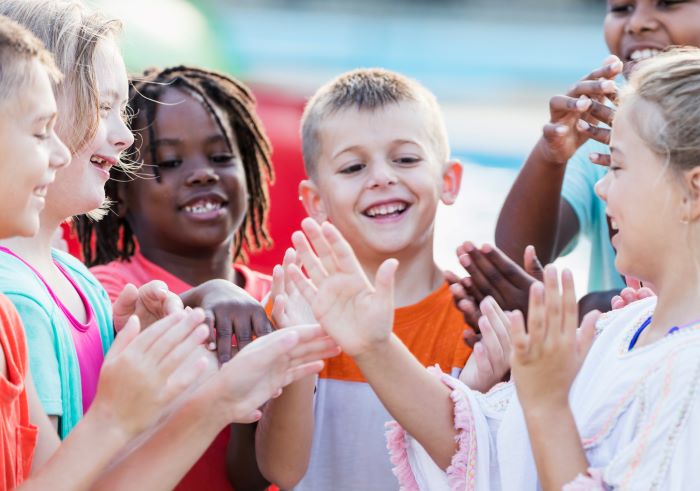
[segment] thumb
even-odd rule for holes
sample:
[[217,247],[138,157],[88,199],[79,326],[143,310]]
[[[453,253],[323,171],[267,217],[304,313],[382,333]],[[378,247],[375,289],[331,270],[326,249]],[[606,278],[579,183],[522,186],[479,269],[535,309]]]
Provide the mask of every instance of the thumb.
[[524,252],[524,267],[527,273],[534,277],[537,281],[543,281],[543,267],[538,257],[537,258],[535,247],[532,245],[528,245]]
[[377,295],[383,299],[389,300],[393,306],[394,294],[395,274],[399,264],[397,259],[392,258],[383,262],[378,269],[375,278],[375,287]]
[[128,319],[123,327],[116,336],[114,341],[108,352],[108,356],[117,356],[126,349],[129,344],[135,339],[140,332],[140,323],[139,318],[135,315],[131,315]]
[[134,314],[139,295],[138,290],[133,284],[129,283],[123,289],[113,304],[113,314],[115,329],[118,332],[124,327],[128,317]]
[[595,337],[595,328],[597,321],[601,314],[598,310],[594,310],[587,313],[584,317],[577,333],[577,341],[578,353],[582,360],[586,356],[592,344]]

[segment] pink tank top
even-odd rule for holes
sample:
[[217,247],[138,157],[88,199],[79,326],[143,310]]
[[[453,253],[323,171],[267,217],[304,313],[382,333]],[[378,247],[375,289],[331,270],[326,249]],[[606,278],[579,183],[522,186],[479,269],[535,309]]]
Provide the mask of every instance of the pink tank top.
[[81,379],[81,386],[83,409],[83,414],[87,411],[95,396],[101,367],[104,360],[102,341],[94,312],[85,295],[73,278],[67,273],[61,265],[54,261],[56,266],[70,283],[78,294],[87,314],[87,323],[81,323],[61,301],[39,272],[30,264],[9,249],[0,246],[0,251],[9,254],[23,262],[43,283],[55,303],[62,311],[71,327],[71,333],[77,355]]

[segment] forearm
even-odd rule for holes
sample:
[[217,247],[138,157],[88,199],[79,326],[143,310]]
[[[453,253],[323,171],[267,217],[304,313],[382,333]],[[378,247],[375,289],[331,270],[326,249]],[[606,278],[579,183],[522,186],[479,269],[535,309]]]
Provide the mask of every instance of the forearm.
[[185,402],[164,421],[145,442],[136,448],[128,455],[109,469],[101,478],[96,489],[132,489],[134,476],[138,476],[140,488],[152,490],[172,490],[209,446],[216,436],[227,423],[217,416],[217,411],[212,410],[211,397],[198,397],[194,397]]
[[[91,488],[111,461],[128,442],[130,438],[123,430],[108,417],[103,416],[98,408],[89,411],[43,466],[32,473],[32,477],[19,488],[24,491],[43,490],[47,489],[58,490],[86,490]],[[46,431],[46,425],[39,425],[40,431]],[[41,440],[47,438],[40,433],[39,438],[41,446]],[[51,436],[57,439],[56,434]]]
[[227,449],[226,462],[227,476],[232,487],[238,491],[259,491],[264,489],[270,484],[262,475],[256,460],[255,442],[256,428],[256,424],[231,424],[231,435]]
[[554,407],[536,408],[523,408],[533,453],[543,491],[560,491],[564,485],[572,481],[580,474],[585,475],[588,469],[588,463],[573,416],[568,404],[565,403]]
[[290,489],[300,481],[306,472],[309,462],[314,428],[313,399],[315,383],[315,376],[309,376],[285,388],[279,397],[268,402],[263,411],[263,418],[259,421],[256,436],[256,445],[257,461],[260,469],[265,477],[284,489]]
[[[450,394],[450,389],[423,367],[398,338],[392,334],[389,342],[382,348],[354,358],[362,372],[385,407],[402,427],[421,444],[439,467],[446,469],[457,449],[455,439],[457,432],[454,426],[454,409]],[[412,390],[404,390],[409,386]]]
[[542,150],[542,139],[533,149],[517,177],[508,194],[498,218],[495,235],[495,244],[517,263],[522,264],[523,251],[527,245],[534,245],[540,258],[547,263],[554,259],[557,240],[561,191],[565,170],[565,163],[548,162]]

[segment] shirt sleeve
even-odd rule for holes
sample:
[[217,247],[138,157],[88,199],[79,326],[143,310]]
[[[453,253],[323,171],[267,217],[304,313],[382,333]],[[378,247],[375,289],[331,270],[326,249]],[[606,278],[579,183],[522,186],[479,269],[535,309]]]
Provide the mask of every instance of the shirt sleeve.
[[29,355],[29,363],[32,376],[40,401],[46,413],[51,416],[63,416],[61,385],[59,366],[55,347],[57,343],[53,333],[51,317],[50,313],[35,299],[22,294],[5,293],[7,297],[11,300],[20,316],[25,332]]
[[[609,153],[608,147],[595,141],[589,141],[578,150],[568,162],[561,193],[562,198],[570,205],[578,218],[579,226],[579,234],[589,235],[597,220],[595,213],[598,197],[595,193],[595,184],[604,173],[604,169],[598,168],[590,161],[589,156],[591,152]],[[571,252],[578,242],[578,235],[564,248],[563,255]]]

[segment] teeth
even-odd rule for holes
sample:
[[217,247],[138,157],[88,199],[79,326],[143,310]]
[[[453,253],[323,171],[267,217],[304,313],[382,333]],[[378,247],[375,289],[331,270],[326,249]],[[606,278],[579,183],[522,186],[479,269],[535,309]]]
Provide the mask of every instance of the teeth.
[[98,156],[95,155],[90,158],[90,162],[96,165],[101,167],[106,166],[110,166],[111,164],[104,159]]
[[639,50],[636,50],[630,54],[630,59],[634,61],[638,61],[650,58],[660,53],[660,50],[654,49],[643,49]]
[[208,201],[206,202],[199,202],[192,205],[186,206],[183,208],[185,212],[192,213],[206,213],[215,210],[221,209],[222,205],[220,203]]
[[390,204],[382,205],[375,206],[369,209],[365,212],[369,217],[383,216],[390,215],[402,212],[407,208],[406,204],[402,203],[394,203]]
[[616,231],[618,230],[618,226],[614,219],[610,219],[610,223],[612,230]]

